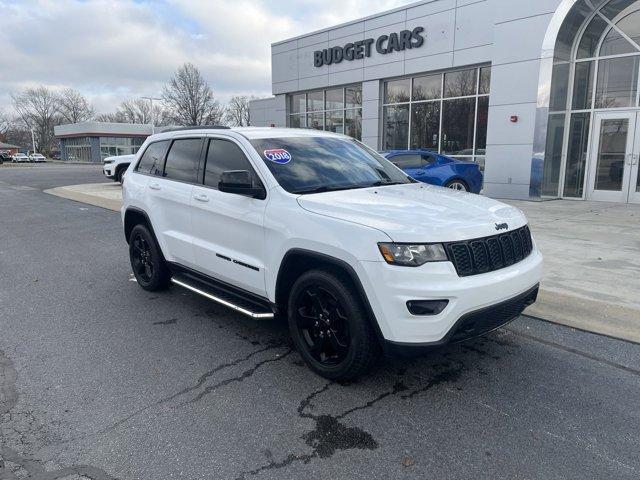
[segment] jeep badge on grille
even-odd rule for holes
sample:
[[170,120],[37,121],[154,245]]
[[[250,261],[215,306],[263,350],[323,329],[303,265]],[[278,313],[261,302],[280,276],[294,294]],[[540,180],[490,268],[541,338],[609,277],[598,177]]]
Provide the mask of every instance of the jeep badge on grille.
[[495,225],[495,229],[498,230],[508,230],[508,224],[506,223],[496,223]]

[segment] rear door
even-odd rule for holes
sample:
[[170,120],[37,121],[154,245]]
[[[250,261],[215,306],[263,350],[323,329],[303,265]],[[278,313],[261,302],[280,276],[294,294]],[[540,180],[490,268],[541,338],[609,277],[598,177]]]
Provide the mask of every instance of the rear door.
[[241,288],[257,295],[266,296],[264,276],[264,218],[267,201],[236,194],[221,192],[217,189],[222,172],[233,170],[249,170],[256,185],[260,184],[261,180],[252,166],[243,148],[231,138],[210,138],[205,146],[203,184],[194,188],[192,198],[192,213],[194,252],[198,270],[214,278]]
[[166,154],[161,176],[155,176],[148,181],[147,188],[147,202],[150,207],[150,217],[165,257],[168,261],[191,267],[195,265],[193,252],[191,224],[191,197],[194,186],[198,179],[198,171],[203,142],[201,137],[175,138],[169,146]]

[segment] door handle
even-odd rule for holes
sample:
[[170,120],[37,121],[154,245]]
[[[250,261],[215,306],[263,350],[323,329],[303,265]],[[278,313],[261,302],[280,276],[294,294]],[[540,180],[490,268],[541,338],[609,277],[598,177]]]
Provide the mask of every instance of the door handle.
[[160,190],[161,188],[160,184],[156,183],[153,183],[149,185],[149,188],[153,190]]
[[194,195],[194,199],[201,202],[209,202],[209,198],[207,195],[203,194],[196,194],[198,195]]
[[636,165],[638,162],[638,155],[636,154],[632,154],[632,164],[630,165]]

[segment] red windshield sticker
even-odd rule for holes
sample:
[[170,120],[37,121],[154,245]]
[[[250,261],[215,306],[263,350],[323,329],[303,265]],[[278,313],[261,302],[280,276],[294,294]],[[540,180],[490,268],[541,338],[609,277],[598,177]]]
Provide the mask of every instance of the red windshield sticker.
[[266,159],[272,162],[280,164],[285,164],[289,163],[292,159],[291,154],[287,150],[283,149],[270,149],[264,151],[264,155]]

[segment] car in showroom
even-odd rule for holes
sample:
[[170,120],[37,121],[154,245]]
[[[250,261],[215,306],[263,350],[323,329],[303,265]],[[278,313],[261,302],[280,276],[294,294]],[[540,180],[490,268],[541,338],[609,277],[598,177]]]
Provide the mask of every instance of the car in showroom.
[[279,316],[287,319],[290,335],[302,358],[313,371],[331,380],[351,380],[366,373],[383,354],[420,354],[447,343],[462,341],[491,331],[515,319],[536,300],[542,269],[542,256],[533,240],[523,211],[492,199],[418,182],[369,147],[349,137],[329,132],[281,128],[191,128],[165,132],[148,137],[129,168],[123,185],[122,223],[134,278],[142,289],[158,292],[174,284],[261,322]]
[[103,173],[106,177],[122,184],[124,178],[124,174],[135,157],[135,155],[130,154],[128,155],[113,156],[107,157],[103,160]]
[[380,152],[382,155],[413,178],[421,182],[477,194],[481,193],[483,182],[483,174],[478,164],[472,161],[452,158],[429,150],[396,150]]
[[17,163],[28,163],[29,161],[29,157],[25,154],[21,153],[17,153],[12,156],[12,162]]
[[38,153],[34,153],[30,155],[29,156],[29,161],[33,163],[45,163],[47,158],[43,155]]

